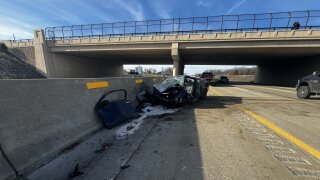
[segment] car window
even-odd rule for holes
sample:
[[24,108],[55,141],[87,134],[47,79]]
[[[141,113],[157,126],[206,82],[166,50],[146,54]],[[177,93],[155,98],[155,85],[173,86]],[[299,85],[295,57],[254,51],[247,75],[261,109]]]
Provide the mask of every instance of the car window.
[[213,73],[204,73],[201,75],[205,76],[203,75],[209,76],[213,76]]
[[184,77],[182,76],[177,76],[168,78],[164,81],[163,81],[162,85],[163,84],[172,84],[170,83],[174,84],[172,83],[177,84],[178,84],[182,86],[183,85]]

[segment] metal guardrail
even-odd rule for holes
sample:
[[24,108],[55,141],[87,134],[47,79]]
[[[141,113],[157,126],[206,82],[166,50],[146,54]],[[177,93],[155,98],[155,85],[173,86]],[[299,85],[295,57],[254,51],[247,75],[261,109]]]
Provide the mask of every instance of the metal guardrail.
[[142,21],[137,21],[121,22],[97,24],[77,25],[68,26],[48,27],[45,30],[45,35],[47,40],[87,38],[94,38],[131,36],[150,35],[181,34],[204,33],[229,32],[259,31],[286,30],[297,29],[297,26],[293,27],[295,22],[299,22],[299,26],[298,29],[320,29],[320,10],[310,10],[308,11],[298,11],[273,13],[253,14],[232,15],[212,16],[203,17],[181,18],[166,19]]

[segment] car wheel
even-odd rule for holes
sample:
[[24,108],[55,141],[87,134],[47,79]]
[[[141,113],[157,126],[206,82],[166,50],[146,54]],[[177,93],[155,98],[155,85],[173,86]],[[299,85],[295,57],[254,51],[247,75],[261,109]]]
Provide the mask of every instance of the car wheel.
[[177,107],[181,106],[185,104],[184,99],[183,97],[176,97],[174,100],[174,106]]
[[310,97],[311,95],[311,94],[310,90],[308,86],[300,86],[297,91],[297,97],[301,99],[306,99]]
[[174,104],[177,106],[179,106],[180,102],[180,98],[178,97],[177,96],[174,100]]

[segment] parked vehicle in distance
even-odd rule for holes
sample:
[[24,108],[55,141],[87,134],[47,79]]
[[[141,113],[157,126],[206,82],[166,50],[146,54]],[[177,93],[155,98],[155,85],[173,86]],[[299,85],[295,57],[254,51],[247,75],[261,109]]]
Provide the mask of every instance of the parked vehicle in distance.
[[229,83],[229,80],[227,76],[220,76],[220,80],[219,78],[218,83],[227,84]]
[[130,71],[129,73],[128,71],[128,77],[142,77],[140,73],[139,75],[139,73],[134,71]]
[[320,93],[320,72],[315,71],[312,75],[309,75],[298,80],[298,82],[296,86],[297,93],[297,97],[302,99],[306,99],[310,97],[312,95],[319,95]]
[[175,77],[170,77],[163,81],[163,83],[159,84],[155,84],[153,87],[153,94],[155,98],[159,100],[161,104],[163,104],[167,106],[180,106],[189,102],[199,99],[205,99],[207,95],[208,89],[208,83],[204,80],[199,78],[188,76],[173,76]]
[[215,81],[215,75],[211,72],[203,72],[200,77],[200,78],[204,79],[211,85],[213,85]]

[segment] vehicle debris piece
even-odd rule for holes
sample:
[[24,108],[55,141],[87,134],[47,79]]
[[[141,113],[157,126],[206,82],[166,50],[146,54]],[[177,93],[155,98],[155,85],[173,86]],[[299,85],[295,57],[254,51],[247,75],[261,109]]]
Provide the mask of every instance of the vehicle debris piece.
[[[129,135],[134,133],[140,126],[145,118],[149,116],[153,116],[165,114],[173,113],[179,110],[180,109],[169,109],[166,107],[159,105],[155,106],[148,106],[140,110],[143,112],[139,114],[142,115],[138,118],[134,120],[129,123],[122,126],[116,131],[116,139],[123,139],[127,137]],[[129,127],[131,128],[128,128]]]
[[130,167],[130,165],[124,165],[119,168],[122,170],[126,169]]
[[[127,129],[128,131],[134,128],[134,126],[130,125],[126,127],[128,128]],[[137,124],[136,122],[135,124]]]
[[101,153],[105,151],[112,146],[112,143],[103,143],[102,145],[101,143],[101,148],[95,151],[95,153]]
[[[96,112],[103,121],[107,129],[110,129],[119,124],[123,122],[128,120],[135,115],[136,115],[137,110],[134,106],[133,103],[127,100],[127,91],[124,89],[118,89],[120,90],[115,90],[108,92],[104,93],[100,99],[98,101],[95,106],[95,110]],[[105,98],[106,97],[115,92],[124,92],[124,99],[111,102],[107,101],[109,100],[104,100]]]
[[79,164],[76,164],[76,166],[73,171],[69,174],[69,178],[73,178],[79,176],[83,174],[83,172],[80,172],[79,169]]

